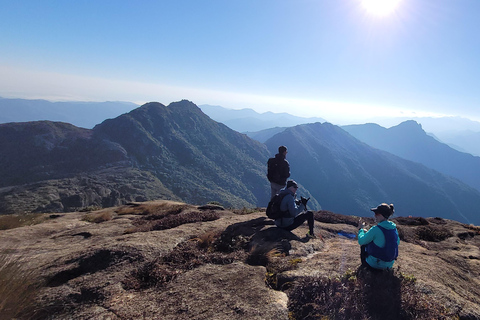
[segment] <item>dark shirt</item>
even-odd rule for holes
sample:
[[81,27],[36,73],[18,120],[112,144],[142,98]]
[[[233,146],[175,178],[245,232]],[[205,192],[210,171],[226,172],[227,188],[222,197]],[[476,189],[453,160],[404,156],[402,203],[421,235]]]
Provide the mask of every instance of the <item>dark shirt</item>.
[[276,154],[274,158],[269,159],[269,164],[268,162],[269,167],[273,166],[271,173],[269,168],[269,173],[268,177],[269,181],[281,185],[285,185],[287,180],[290,176],[290,167],[288,162],[285,158],[285,155],[281,154]]

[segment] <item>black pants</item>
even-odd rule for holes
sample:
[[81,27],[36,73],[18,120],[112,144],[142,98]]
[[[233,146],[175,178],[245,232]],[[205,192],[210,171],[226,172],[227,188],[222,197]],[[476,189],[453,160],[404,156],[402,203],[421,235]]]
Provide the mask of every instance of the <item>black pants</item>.
[[294,218],[294,222],[290,225],[282,228],[286,230],[290,231],[295,229],[301,225],[306,221],[308,221],[309,231],[312,236],[314,233],[314,216],[312,211],[307,211],[302,213],[301,213]]
[[370,267],[366,261],[366,259],[368,256],[367,250],[366,249],[366,245],[362,245],[361,248],[360,259],[361,257],[361,264],[362,266],[366,266]]
[[360,259],[361,257],[361,266],[365,267],[369,270],[376,272],[380,272],[384,269],[378,269],[374,268],[367,263],[366,260],[369,255],[367,251],[367,247],[366,245],[362,245],[361,248]]

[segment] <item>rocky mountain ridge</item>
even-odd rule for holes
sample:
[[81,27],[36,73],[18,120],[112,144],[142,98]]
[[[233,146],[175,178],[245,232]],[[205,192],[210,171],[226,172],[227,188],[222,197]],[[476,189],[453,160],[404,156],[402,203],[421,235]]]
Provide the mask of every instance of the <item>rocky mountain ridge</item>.
[[[238,207],[254,207],[268,202],[268,187],[263,162],[268,156],[265,146],[212,120],[205,115],[192,102],[180,101],[167,107],[157,103],[151,103],[114,119],[108,120],[90,130],[54,122],[13,123],[0,125],[0,144],[4,152],[0,158],[0,173],[4,178],[0,185],[0,197],[3,201],[3,213],[10,213],[21,203],[36,208],[32,211],[52,210],[56,206],[61,212],[73,206],[63,204],[79,190],[78,186],[68,184],[77,181],[87,181],[87,188],[95,193],[92,201],[81,201],[84,206],[102,206],[107,203],[119,204],[134,201],[162,198],[169,194],[168,199],[182,199],[189,202],[205,203],[209,201],[220,201],[226,205]],[[41,193],[43,189],[48,189],[49,198],[32,203],[24,194]],[[142,184],[129,183],[130,176],[139,181],[151,180],[149,192]],[[97,192],[95,186],[103,183],[106,190]],[[122,180],[126,188],[122,188],[120,183],[110,183]],[[61,130],[74,133],[69,135]]]

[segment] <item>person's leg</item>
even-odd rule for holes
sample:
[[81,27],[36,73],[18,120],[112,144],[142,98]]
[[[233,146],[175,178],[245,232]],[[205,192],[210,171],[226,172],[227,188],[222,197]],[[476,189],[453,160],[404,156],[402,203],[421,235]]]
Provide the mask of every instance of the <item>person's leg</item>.
[[308,211],[304,214],[306,215],[309,228],[310,235],[314,235],[314,216],[312,211]]
[[314,235],[314,221],[313,212],[311,211],[301,213],[294,218],[294,222],[289,226],[284,228],[285,230],[290,231],[295,229],[301,225],[306,221],[308,221],[310,235]]
[[361,265],[364,266],[370,267],[366,261],[366,259],[368,256],[365,245],[363,245],[359,248],[361,249],[360,255],[361,261]]
[[271,198],[272,200],[274,196],[280,192],[280,191],[284,186],[271,182],[270,185],[271,183]]

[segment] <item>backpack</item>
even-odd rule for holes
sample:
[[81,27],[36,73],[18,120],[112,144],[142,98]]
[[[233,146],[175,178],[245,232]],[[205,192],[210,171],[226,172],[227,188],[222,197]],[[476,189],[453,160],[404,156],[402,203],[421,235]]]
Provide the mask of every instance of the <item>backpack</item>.
[[270,182],[274,182],[279,180],[280,179],[280,175],[277,168],[278,166],[278,162],[276,158],[269,158],[267,164],[267,177]]
[[288,193],[279,193],[281,194],[276,194],[269,202],[266,210],[266,214],[268,218],[275,220],[283,217],[287,215],[288,211],[281,211],[280,209],[280,205],[283,199]]
[[397,229],[386,229],[378,225],[377,226],[383,233],[385,237],[385,247],[383,248],[378,247],[372,240],[367,246],[367,250],[368,254],[383,261],[388,262],[392,261],[397,259],[398,255],[398,234]]

